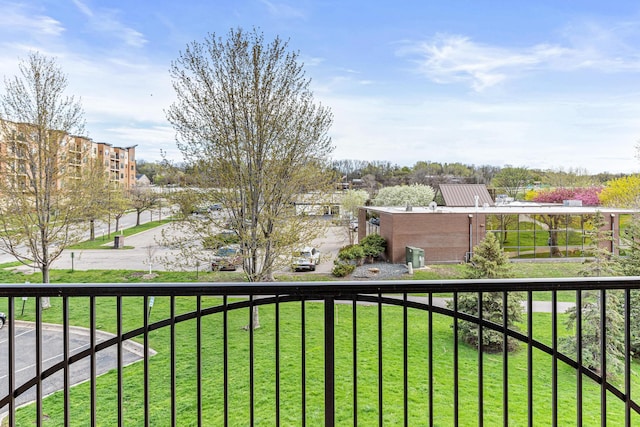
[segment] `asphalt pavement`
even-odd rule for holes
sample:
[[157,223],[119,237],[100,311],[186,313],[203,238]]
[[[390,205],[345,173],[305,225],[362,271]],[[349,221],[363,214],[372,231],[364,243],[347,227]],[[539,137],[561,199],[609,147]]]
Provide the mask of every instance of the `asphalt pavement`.
[[[159,260],[165,256],[169,256],[177,251],[161,246],[161,232],[169,227],[167,225],[121,238],[125,248],[113,249],[115,237],[115,225],[113,221],[110,228],[104,223],[97,222],[95,229],[96,240],[103,240],[105,249],[79,250],[65,249],[59,258],[52,263],[52,269],[68,269],[83,270],[102,269],[149,270],[149,264],[155,271],[164,269]],[[140,219],[141,224],[167,217],[171,215],[170,209],[166,208],[161,211],[157,210],[142,212]],[[123,230],[135,226],[138,215],[134,212],[124,215],[119,222],[119,229]],[[16,258],[0,251],[0,263],[14,262]],[[24,272],[36,271],[35,267],[21,266],[17,268]]]
[[[30,322],[14,321],[15,343],[16,352],[15,363],[15,383],[16,387],[35,377],[36,372],[35,347],[35,324]],[[61,325],[42,324],[42,328],[41,367],[43,371],[63,360],[63,330]],[[8,390],[8,333],[9,329],[6,325],[0,331],[0,390]],[[84,328],[70,327],[69,332],[69,356],[74,355],[90,347],[90,331]],[[118,367],[118,363],[116,346],[112,346],[96,354],[95,367],[98,376]],[[70,365],[69,378],[72,385],[88,380],[91,374],[91,361],[89,357]],[[145,347],[132,341],[126,341],[123,347],[123,366],[128,365],[142,359]],[[42,382],[42,395],[46,396],[63,388],[64,384],[64,371],[59,371]],[[36,389],[33,387],[16,399],[16,404],[21,405],[36,400]],[[95,331],[96,344],[115,336],[102,331]],[[8,408],[0,408],[0,419],[4,416]]]
[[[113,238],[105,241],[105,246],[110,249],[76,250],[65,250],[62,254],[53,264],[53,269],[72,269],[81,270],[104,269],[116,269],[146,271],[150,269],[150,263],[152,271],[164,271],[168,269],[161,261],[166,258],[176,258],[180,251],[162,245],[162,233],[172,231],[170,223],[134,235],[124,237],[124,249],[113,249]],[[333,268],[333,261],[340,248],[348,244],[348,236],[346,227],[329,226],[324,236],[312,242],[313,246],[319,248],[321,254],[320,263],[317,267],[315,273],[330,273]],[[187,235],[177,236],[189,240]],[[311,272],[302,272],[297,274],[314,274]],[[129,250],[125,247],[134,247]],[[98,239],[102,238],[99,234]]]

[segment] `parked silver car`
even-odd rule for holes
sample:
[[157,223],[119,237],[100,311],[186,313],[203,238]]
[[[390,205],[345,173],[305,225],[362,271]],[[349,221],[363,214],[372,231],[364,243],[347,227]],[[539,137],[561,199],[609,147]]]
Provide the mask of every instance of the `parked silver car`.
[[304,270],[311,271],[315,271],[316,267],[319,262],[320,256],[320,251],[316,248],[310,247],[306,247],[298,252],[294,253],[291,268],[294,271],[299,271]]

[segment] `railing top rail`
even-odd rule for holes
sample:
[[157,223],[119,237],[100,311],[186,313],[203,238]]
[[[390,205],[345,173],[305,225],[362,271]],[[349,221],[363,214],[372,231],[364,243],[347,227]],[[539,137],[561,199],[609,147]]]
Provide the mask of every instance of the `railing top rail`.
[[0,297],[19,296],[135,296],[152,295],[156,296],[221,295],[273,295],[277,294],[300,295],[307,297],[334,295],[348,295],[368,293],[474,292],[576,290],[622,289],[640,289],[640,276],[624,277],[585,277],[565,278],[453,280],[401,280],[385,281],[377,280],[355,281],[305,282],[216,282],[182,283],[178,282],[166,283],[116,283],[38,284],[31,283],[13,284],[0,284]]

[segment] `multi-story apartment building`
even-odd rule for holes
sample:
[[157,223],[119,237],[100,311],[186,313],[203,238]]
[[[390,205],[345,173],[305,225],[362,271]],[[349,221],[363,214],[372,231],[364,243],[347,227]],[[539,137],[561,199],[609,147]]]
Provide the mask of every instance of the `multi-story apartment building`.
[[99,142],[92,142],[91,153],[91,157],[100,159],[104,165],[108,173],[110,183],[117,183],[125,188],[130,188],[135,185],[136,175],[135,146],[125,147],[126,148],[116,147],[111,144]]
[[[55,150],[46,147],[40,148],[50,152],[58,158],[58,167],[65,169],[65,179],[82,179],[84,169],[89,165],[91,160],[97,159],[104,167],[111,185],[117,185],[126,188],[130,188],[135,185],[136,173],[135,146],[121,148],[108,143],[96,142],[87,137],[73,135],[61,134],[59,144]],[[34,128],[26,124],[17,124],[4,122],[0,128],[0,153],[4,159],[0,172],[19,185],[21,181],[26,181],[30,162],[28,158],[33,156],[34,144],[30,142],[29,133]],[[65,185],[62,181],[57,185]]]

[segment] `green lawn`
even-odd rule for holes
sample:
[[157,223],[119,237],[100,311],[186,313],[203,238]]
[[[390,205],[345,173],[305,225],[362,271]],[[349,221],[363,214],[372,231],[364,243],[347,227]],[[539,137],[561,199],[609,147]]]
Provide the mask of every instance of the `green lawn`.
[[[171,344],[169,327],[152,332],[149,337],[151,347],[159,353],[149,361],[150,425],[170,425],[170,396],[176,397],[178,426],[195,425],[196,403],[196,322],[190,321],[176,325],[176,390],[170,390]],[[280,306],[280,404],[282,425],[301,425],[302,388],[300,382],[302,360],[301,303],[287,303]],[[358,408],[358,425],[378,425],[378,322],[376,306],[357,306]],[[403,337],[402,308],[383,307],[382,325],[383,335],[383,420],[388,426],[403,423]],[[275,306],[260,307],[261,328],[254,333],[255,425],[275,425]],[[229,425],[249,425],[249,333],[241,329],[249,320],[248,309],[229,312]],[[223,316],[212,315],[202,319],[203,425],[221,425],[223,420]],[[409,425],[428,425],[428,313],[409,309],[408,336],[409,392]],[[305,306],[306,326],[306,419],[308,425],[323,425],[324,389],[323,352],[323,305],[308,302]],[[434,425],[447,426],[453,424],[453,340],[451,319],[435,314],[433,326]],[[336,425],[353,425],[352,307],[339,304],[336,308]],[[472,348],[461,344],[459,357],[460,371],[460,425],[477,425],[477,352]],[[524,348],[509,357],[509,425],[526,425],[527,377],[527,355]],[[502,359],[500,355],[483,355],[484,369],[485,425],[502,424]],[[551,425],[551,358],[539,351],[534,351],[534,425]],[[125,425],[140,425],[143,418],[143,363],[137,363],[124,370],[124,397]],[[57,270],[52,272],[52,282],[134,282],[146,281],[143,272],[117,271],[77,271]],[[97,425],[115,426],[117,413],[116,372],[111,372],[97,379]],[[576,378],[572,370],[560,364],[558,373],[559,425],[576,425]],[[574,277],[580,264],[548,264],[518,263],[513,265],[517,277]],[[151,280],[161,282],[216,281],[243,280],[242,273],[215,272],[187,273],[160,273]],[[71,388],[72,425],[88,425],[90,383]],[[584,392],[584,425],[599,425],[599,387],[585,379]],[[143,325],[143,303],[141,298],[124,298],[123,329],[129,330]],[[97,328],[115,332],[115,298],[98,298],[97,303]],[[463,270],[461,265],[444,265],[416,271],[414,279],[462,278]],[[57,393],[45,400],[44,412],[48,417],[46,425],[62,425],[62,393]],[[88,326],[88,298],[75,298],[71,300],[70,320],[73,325]],[[533,337],[551,344],[551,314],[535,313]],[[610,395],[608,401],[608,425],[620,425],[623,421],[623,405]],[[169,317],[169,298],[159,297],[155,301],[150,321],[154,322]],[[43,312],[43,322],[62,323],[61,299],[52,298],[53,308]],[[0,282],[38,282],[38,275],[31,276],[0,270]],[[35,409],[32,405],[18,410],[18,426],[34,425]],[[196,308],[196,298],[176,298],[176,314],[190,312]],[[220,305],[220,298],[202,297],[203,307]],[[33,301],[28,301],[23,320],[34,319]],[[304,279],[334,280],[324,275],[303,275]],[[568,334],[561,315],[558,331],[560,335]],[[560,300],[572,300],[574,293],[561,293]],[[277,277],[282,281],[300,278],[296,275]],[[549,293],[538,293],[535,299],[549,299]],[[640,382],[635,372],[633,377],[634,391]]]
[[[196,394],[196,321],[188,321],[176,326],[176,390],[170,390],[170,330],[166,328],[150,333],[150,345],[159,353],[150,360],[150,425],[168,425],[170,418],[170,399],[172,394],[177,398],[177,425],[194,425]],[[302,388],[299,381],[302,361],[300,303],[287,303],[280,306],[280,388],[281,425],[301,425]],[[378,425],[378,362],[377,337],[378,323],[376,306],[357,306],[358,404],[358,425]],[[275,307],[260,308],[261,328],[254,333],[255,425],[275,425]],[[385,424],[397,425],[403,422],[402,343],[402,308],[383,307],[383,416]],[[229,403],[231,407],[229,425],[249,425],[249,333],[242,329],[249,319],[248,309],[229,313]],[[409,425],[428,425],[428,313],[410,310],[408,326],[409,402]],[[203,376],[202,380],[204,425],[223,425],[223,381],[222,314],[203,318]],[[434,314],[433,333],[434,425],[453,425],[453,361],[451,319]],[[308,302],[305,307],[306,323],[306,415],[308,425],[321,425],[323,421],[323,305]],[[336,308],[336,425],[353,425],[352,307],[339,304]],[[477,353],[463,344],[460,348],[460,379],[459,388],[461,425],[477,425]],[[509,389],[510,425],[526,425],[527,353],[522,350],[509,357]],[[502,422],[502,355],[484,355],[485,425],[496,425]],[[534,399],[535,425],[549,425],[551,421],[550,405],[551,361],[549,356],[537,351],[534,355]],[[140,425],[143,415],[143,363],[138,363],[125,369],[125,425]],[[575,372],[561,364],[558,373],[560,412],[559,425],[575,425]],[[97,388],[99,425],[111,426],[116,424],[116,374],[110,373],[99,378]],[[86,425],[89,418],[89,383],[72,388],[71,405],[73,425]],[[584,387],[585,426],[599,423],[599,388],[587,380]],[[124,327],[128,329],[143,325],[141,298],[126,298],[124,310]],[[100,329],[115,330],[114,298],[99,299],[97,324]],[[58,393],[45,400],[44,412],[50,417],[46,425],[61,425],[62,394]],[[551,341],[550,314],[535,314],[534,337],[547,343]],[[87,325],[88,305],[87,299],[74,299],[71,308],[71,323]],[[150,321],[156,321],[169,316],[169,298],[156,298]],[[609,425],[620,425],[623,419],[623,406],[609,397]],[[55,322],[61,319],[60,299],[53,299],[54,307],[44,313],[44,322]],[[177,298],[176,313],[184,313],[195,309],[195,298]],[[19,410],[18,425],[33,425],[34,410],[32,406]],[[203,298],[203,307],[220,304],[218,298]],[[634,385],[639,382],[634,373]],[[563,327],[558,332],[567,334]]]
[[[69,247],[70,250],[91,249],[111,249],[113,245],[114,237],[116,235],[130,236],[142,232],[165,224],[171,221],[171,219],[163,219],[165,220],[148,222],[140,225],[123,229],[117,232],[112,232],[110,236],[96,236],[95,240],[88,240]],[[122,249],[132,248],[126,246]]]

